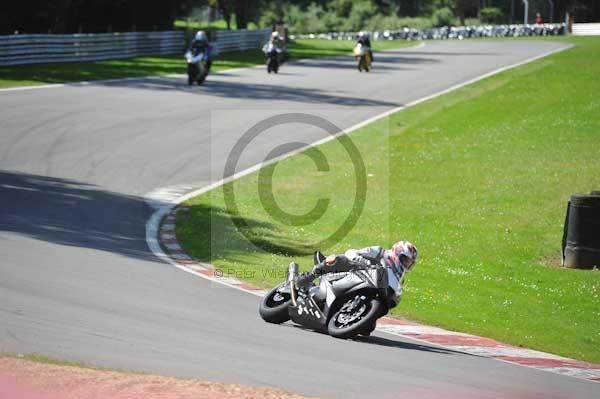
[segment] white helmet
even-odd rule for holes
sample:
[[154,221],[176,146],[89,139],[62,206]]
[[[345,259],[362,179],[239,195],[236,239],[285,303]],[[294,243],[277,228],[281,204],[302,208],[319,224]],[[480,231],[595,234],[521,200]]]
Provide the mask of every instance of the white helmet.
[[196,33],[195,38],[196,41],[206,41],[207,39],[206,33],[203,31],[201,30]]
[[414,264],[416,263],[418,254],[417,249],[413,244],[407,241],[399,241],[392,246],[391,250],[387,251],[388,255],[386,259],[388,266],[393,267],[399,271],[410,271]]
[[280,38],[279,37],[279,32],[277,31],[273,31],[271,34],[271,38],[274,39]]

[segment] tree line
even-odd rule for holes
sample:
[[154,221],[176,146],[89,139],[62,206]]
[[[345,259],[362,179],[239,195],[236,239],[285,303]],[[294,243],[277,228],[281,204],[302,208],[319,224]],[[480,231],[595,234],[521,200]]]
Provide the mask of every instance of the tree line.
[[[521,0],[268,0],[165,0],[155,1],[133,0],[2,0],[0,7],[0,34],[25,33],[72,33],[163,30],[173,29],[175,18],[190,16],[198,8],[209,8],[215,10],[225,21],[227,29],[231,27],[233,20],[238,29],[245,28],[252,22],[260,26],[268,26],[280,22],[287,23],[292,31],[309,31],[314,32],[339,30],[382,29],[393,29],[405,26],[418,27],[461,24],[476,21],[487,23],[520,23],[523,19],[523,9]],[[563,21],[566,12],[573,14],[578,22],[600,21],[600,0],[552,0],[554,6],[551,10],[549,0],[529,0],[531,23],[538,12],[546,22]]]
[[109,32],[172,30],[177,10],[177,0],[146,1],[142,0],[2,0],[0,7],[0,34],[25,33],[86,33]]

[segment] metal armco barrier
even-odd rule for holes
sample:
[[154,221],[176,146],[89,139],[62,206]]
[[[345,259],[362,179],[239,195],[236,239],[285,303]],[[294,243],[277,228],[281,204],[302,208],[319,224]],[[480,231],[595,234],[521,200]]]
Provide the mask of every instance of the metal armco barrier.
[[154,54],[167,54],[180,52],[185,45],[183,31],[160,31],[156,32],[138,32],[116,33],[56,35],[48,34],[35,34],[0,36],[0,65],[6,66],[11,65],[59,62],[86,61],[123,58]]
[[224,30],[216,31],[215,41],[212,43],[217,53],[221,52],[236,51],[242,51],[252,49],[260,49],[268,39],[272,29],[259,29],[257,30],[246,30],[226,31]]
[[572,195],[568,207],[563,242],[563,264],[565,267],[586,269],[600,268],[600,194],[597,190],[588,195]]
[[600,23],[575,23],[572,27],[572,34],[579,36],[596,36],[600,35]]
[[[8,35],[0,37],[0,66],[43,63],[87,61],[125,58],[146,55],[159,55],[183,53],[186,44],[183,31],[159,31],[157,32],[139,32],[59,35],[47,34]],[[261,47],[268,39],[271,29],[256,30],[218,31],[212,44],[217,52],[240,51]]]

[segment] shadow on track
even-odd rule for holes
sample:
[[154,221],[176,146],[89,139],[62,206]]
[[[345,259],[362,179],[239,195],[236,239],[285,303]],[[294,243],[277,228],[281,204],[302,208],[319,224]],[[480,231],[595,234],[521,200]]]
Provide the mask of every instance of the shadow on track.
[[[303,244],[297,240],[290,239],[282,234],[278,234],[278,229],[273,224],[248,218],[243,215],[230,215],[225,208],[211,204],[193,204],[188,212],[177,217],[189,219],[183,225],[198,227],[193,229],[193,233],[178,239],[191,256],[201,260],[208,261],[212,259],[226,259],[231,262],[246,262],[250,250],[260,250],[275,254],[287,256],[305,256],[313,253],[315,248]],[[240,221],[246,225],[241,226]],[[285,279],[285,274],[280,277]]]
[[172,91],[188,92],[189,94],[227,98],[236,98],[256,100],[265,100],[290,101],[299,103],[356,106],[375,106],[396,107],[401,105],[392,102],[338,95],[313,87],[303,87],[285,86],[279,81],[272,79],[267,83],[245,83],[237,81],[213,80],[209,77],[202,87],[188,85],[184,78],[150,77],[136,80],[89,83],[110,87],[123,87],[143,90]]
[[224,81],[207,81],[202,91],[196,91],[196,93],[211,96],[241,98],[257,100],[265,100],[290,101],[302,103],[355,106],[378,106],[395,107],[399,106],[398,104],[382,100],[377,100],[339,95],[312,87],[307,88],[285,86],[272,79],[269,84],[252,84]]
[[407,342],[398,340],[390,339],[378,336],[362,337],[360,336],[353,340],[359,342],[368,343],[367,344],[383,346],[393,348],[408,350],[414,350],[446,354],[454,354],[472,356],[477,356],[467,353],[453,350],[424,344]]
[[[412,57],[402,54],[385,52],[377,53],[373,54],[375,59],[373,63],[374,70],[391,70],[395,71],[411,69],[416,65],[434,63],[441,63],[440,59],[421,57]],[[303,60],[296,62],[303,67],[320,68],[329,68],[339,70],[346,69],[357,70],[357,60],[352,57],[337,57],[335,58],[328,58],[313,60]]]
[[[455,355],[478,356],[463,352],[425,344],[401,341],[399,336],[398,339],[391,339],[374,335],[368,337],[362,336],[358,336],[352,339],[346,341],[370,345],[374,345],[405,350],[411,350],[451,355]],[[294,328],[305,331],[309,333],[318,334],[323,336],[327,336],[327,334],[313,330],[304,326],[289,322],[281,325],[287,328]]]
[[492,52],[459,52],[461,51],[455,52],[445,52],[441,51],[437,52],[421,51],[412,51],[409,53],[416,55],[440,56],[478,56],[476,57],[483,56],[496,56],[501,55],[504,53]]
[[148,250],[145,238],[145,222],[148,218],[150,209],[143,198],[105,191],[95,186],[66,179],[40,176],[8,171],[0,171],[0,233],[7,232],[62,245],[79,247],[116,253],[126,256],[156,262],[161,262]]

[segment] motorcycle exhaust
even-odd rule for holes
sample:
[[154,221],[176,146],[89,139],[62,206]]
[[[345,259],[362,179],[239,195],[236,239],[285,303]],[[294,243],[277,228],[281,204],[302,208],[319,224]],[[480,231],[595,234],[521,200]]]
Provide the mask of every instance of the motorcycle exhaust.
[[298,266],[299,265],[294,262],[289,263],[288,275],[288,279],[290,288],[291,298],[293,306],[297,306],[296,299],[296,291],[295,287],[294,280],[298,273]]

